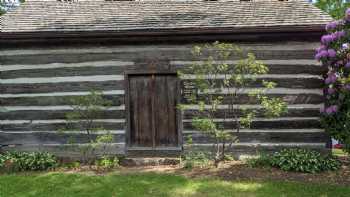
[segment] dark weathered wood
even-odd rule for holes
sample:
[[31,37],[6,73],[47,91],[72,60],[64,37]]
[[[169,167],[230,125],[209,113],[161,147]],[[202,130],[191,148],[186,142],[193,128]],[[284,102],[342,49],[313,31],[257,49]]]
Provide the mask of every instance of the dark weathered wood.
[[[320,104],[324,102],[324,99],[322,95],[309,93],[309,94],[304,93],[302,94],[265,94],[270,98],[281,98],[288,104]],[[256,98],[252,97],[247,94],[240,94],[237,100],[232,104],[258,104],[260,103]],[[223,98],[222,104],[229,104],[231,103],[231,99],[228,95],[222,94],[213,94],[216,96],[222,96]],[[205,96],[200,94],[198,98],[204,101],[208,104],[204,98]],[[182,103],[188,104],[188,102],[186,99],[182,99]]]
[[[67,105],[71,105],[71,100],[80,96],[41,96],[39,97],[25,97],[5,98],[0,98],[0,104],[4,106],[48,106]],[[110,101],[113,106],[119,106],[125,104],[124,99],[124,95],[103,95],[102,97],[107,100]]]
[[[89,143],[91,139],[92,140],[97,139],[95,138],[101,135],[96,134],[92,134],[89,136],[85,134],[75,133],[48,133],[42,132],[40,133],[0,133],[0,144],[54,144],[58,144],[81,143]],[[124,134],[112,134],[113,136],[113,143],[120,143],[125,141],[125,137]]]
[[[274,64],[272,65],[265,63],[266,65],[269,69],[268,74],[304,74],[321,75],[327,72],[326,68],[319,65],[305,63],[305,65],[279,64]],[[186,69],[188,65],[183,65],[178,63],[173,65],[174,68],[177,69],[186,71],[186,73],[191,73],[191,71]],[[233,67],[233,65],[229,66],[229,68]],[[290,60],[293,61],[299,61],[297,60]]]
[[[1,60],[4,65],[21,64],[36,64],[63,63],[73,63],[93,61],[106,61],[110,60],[129,61],[135,61],[141,59],[151,59],[155,57],[160,59],[181,60],[189,60],[193,59],[190,49],[184,50],[155,50],[157,49],[149,50],[146,49],[145,51],[127,52],[102,53],[64,54],[49,54],[29,55],[7,56],[1,56]],[[315,51],[308,49],[303,50],[252,50],[251,52],[255,54],[257,59],[265,60],[278,59],[286,60],[289,59],[312,59],[314,55]],[[234,60],[238,60],[238,57],[231,57],[230,59]]]
[[[36,93],[59,92],[81,91],[98,90],[124,90],[124,82],[119,80],[118,81],[86,82],[71,82],[49,83],[41,83],[19,84],[1,84],[0,89],[4,94],[27,93]],[[253,83],[248,86],[251,87],[263,87],[262,82],[263,80],[268,81],[277,82],[277,87],[286,88],[299,88],[316,89],[314,88],[322,89],[322,80],[319,78],[299,78],[284,78],[279,79],[273,78],[266,78],[260,79]],[[221,81],[223,80],[219,80],[218,83],[218,88]],[[193,81],[191,80],[184,80],[187,81]]]
[[[181,86],[173,73],[178,69],[185,69],[186,62],[194,60],[190,52],[190,45],[140,45],[110,46],[96,47],[96,45],[85,48],[81,46],[50,48],[17,48],[18,53],[14,51],[8,50],[0,56],[1,65],[7,67],[16,66],[15,70],[0,72],[0,79],[63,77],[109,75],[122,75],[126,73],[126,80],[100,81],[79,82],[31,83],[30,79],[22,84],[0,84],[0,94],[41,93],[50,93],[46,96],[38,96],[24,95],[13,98],[11,94],[6,98],[0,98],[0,106],[66,106],[70,104],[69,100],[77,96],[49,96],[53,92],[86,92],[92,89],[98,90],[126,90],[125,99],[122,91],[107,94],[122,94],[103,96],[112,102],[114,107],[125,104],[126,110],[118,110],[104,111],[100,119],[113,119],[96,123],[95,127],[103,127],[108,130],[126,130],[126,134],[114,134],[118,137],[115,142],[122,143],[126,142],[128,148],[147,146],[154,150],[164,148],[176,148],[181,149],[181,142],[191,135],[195,144],[207,144],[214,143],[213,139],[201,134],[181,134],[182,127],[187,130],[194,130],[192,124],[186,121],[196,116],[197,110],[188,110],[183,113],[185,122],[183,123],[176,107]],[[279,88],[287,88],[285,92],[271,93],[267,96],[281,98],[290,104],[323,104],[323,96],[313,90],[322,88],[322,81],[318,76],[324,73],[326,68],[319,66],[316,62],[308,61],[314,57],[313,43],[304,43],[272,42],[270,43],[240,43],[257,55],[257,59],[270,61],[268,76],[264,80],[277,82]],[[0,130],[5,132],[0,134],[0,143],[27,143],[22,150],[52,150],[65,155],[75,155],[75,151],[58,151],[57,147],[40,146],[40,144],[65,144],[69,138],[68,134],[59,135],[53,132],[67,127],[65,123],[55,123],[54,119],[64,119],[64,114],[70,110],[18,110],[0,113],[0,120],[6,120],[6,124],[0,124]],[[264,143],[269,145],[264,150],[271,151],[278,150],[281,146],[276,145],[286,143],[290,144],[301,143],[325,143],[329,141],[329,137],[324,132],[307,132],[307,129],[320,128],[320,120],[309,118],[319,116],[319,110],[311,106],[310,108],[292,109],[280,120],[254,120],[251,129],[302,129],[306,131],[286,132],[242,132],[237,134],[241,143]],[[249,145],[240,145],[230,150],[239,153],[256,153],[257,149]],[[257,100],[249,97],[245,94],[241,94],[235,104],[258,104]],[[234,40],[237,35],[207,36],[190,36],[196,39],[210,39],[227,37]],[[86,136],[82,134],[75,134],[72,138],[80,143],[88,142]],[[129,66],[121,65],[108,65],[114,61],[134,62]],[[61,68],[43,68],[43,64],[58,63]],[[233,128],[233,122],[219,123],[224,128],[229,129]],[[21,121],[11,123],[11,120],[33,120],[33,123],[20,123]],[[114,151],[124,153],[124,145],[116,147]],[[216,118],[223,118],[223,110],[216,111]],[[70,130],[82,130],[77,124],[73,124]],[[223,104],[230,104],[227,95],[222,95],[224,99]],[[252,39],[257,39],[261,35],[243,35]],[[309,147],[324,151],[324,147],[310,145]],[[251,87],[260,87],[261,78]],[[287,92],[297,88],[302,93],[296,93]],[[299,41],[305,41],[310,37],[298,37]],[[23,69],[19,65],[30,66],[30,69]],[[275,33],[273,41],[281,39]],[[288,77],[279,77],[278,74],[289,75]],[[237,60],[237,57],[231,57],[230,60]],[[284,41],[293,39],[284,37]],[[320,40],[314,36],[311,40]],[[96,61],[102,61],[97,66]],[[133,134],[130,130],[137,130]],[[6,131],[14,131],[7,134]],[[262,116],[260,111],[258,117]],[[42,120],[40,124],[37,120]],[[32,131],[42,131],[38,133]]]
[[[103,66],[95,67],[91,66],[88,66],[84,67],[73,67],[51,68],[43,69],[44,68],[36,69],[28,69],[18,70],[2,71],[0,74],[0,78],[5,79],[17,78],[22,77],[53,77],[74,76],[78,76],[101,75],[119,75],[123,74],[124,70],[133,68],[133,66]],[[95,64],[91,61],[91,65]]]
[[[299,119],[298,120],[292,119],[288,119],[286,120],[272,120],[268,121],[254,120],[251,124],[251,128],[254,129],[298,129],[317,128],[321,128],[320,122],[319,120]],[[218,122],[221,128],[227,129],[231,129],[234,128],[234,122],[228,122],[222,123],[224,122]],[[184,122],[184,129],[189,130],[193,130],[194,128],[191,122]]]
[[[255,80],[257,81],[253,81],[246,87],[264,87],[263,85],[263,81],[275,82],[276,83],[276,87],[285,88],[295,88],[316,89],[321,89],[323,86],[323,80],[319,77],[317,76],[308,78],[304,78],[296,76],[293,78],[276,78],[268,77]],[[218,79],[220,80],[215,80],[216,84],[216,87],[222,87],[223,81],[222,79]],[[195,80],[191,80],[187,79],[182,81],[184,82],[192,82]],[[230,85],[234,87],[234,84]]]
[[[303,108],[291,108],[285,113],[280,116],[282,117],[316,117],[320,116],[320,109],[318,108],[310,108],[307,107]],[[239,110],[237,111],[236,109],[232,110],[226,109],[218,109],[218,110],[212,113],[213,114],[215,118],[225,118],[225,114],[227,119],[229,117],[233,118],[236,114],[239,116],[243,116],[245,112],[243,111],[245,110]],[[187,110],[185,111],[184,112],[184,118],[187,119],[191,119],[195,117],[205,116],[208,115],[208,111],[201,112],[197,110]],[[256,113],[256,117],[266,117],[264,109],[260,109],[254,108],[256,109],[250,109],[255,111]]]
[[[0,130],[5,131],[56,131],[68,128],[66,123],[24,123],[22,124],[0,124]],[[107,130],[124,130],[125,128],[125,122],[117,123],[96,122],[93,126],[93,127],[100,128],[102,127]],[[71,123],[69,126],[70,131],[71,130],[82,130],[81,126],[80,125],[75,123]]]
[[[69,101],[78,96],[41,96],[39,97],[28,97],[6,98],[0,98],[1,105],[6,106],[44,106],[65,105],[69,105],[72,103]],[[289,104],[320,104],[324,102],[323,96],[318,94],[313,94],[271,94],[265,95],[274,98],[281,98]],[[246,94],[241,94],[237,100],[234,104],[258,104],[259,102],[254,97],[250,97]],[[124,104],[125,104],[124,99],[124,95],[104,95],[103,97],[108,100],[112,102],[112,105],[118,106]],[[223,104],[230,104],[230,99],[225,95],[219,95],[223,97]],[[182,98],[181,102],[188,105],[188,101]]]
[[168,72],[161,72],[157,74],[143,74],[138,72],[132,74],[128,73],[127,79],[129,82],[127,93],[129,103],[127,109],[130,109],[129,114],[130,127],[128,131],[130,136],[129,147],[152,147],[150,148],[173,146],[178,146],[179,132],[177,111],[176,107],[178,102],[178,81],[175,74],[168,75]]
[[[95,64],[102,64],[98,62],[86,62],[86,64],[90,63],[92,66],[76,67],[70,67],[66,63],[66,67],[58,68],[50,68],[26,69],[3,71],[0,74],[0,78],[6,79],[24,77],[48,77],[71,76],[77,76],[100,75],[106,75],[111,74],[118,75],[123,74],[124,70],[137,69],[144,69],[142,65],[126,66],[108,66],[111,62],[105,63],[107,65],[102,67],[103,66],[94,67]],[[275,64],[271,65],[267,64],[269,70],[269,74],[311,74],[320,75],[326,72],[326,68],[315,64],[311,65],[306,64],[304,65],[283,65]],[[187,65],[176,64],[171,66],[174,69],[186,69]],[[62,64],[63,67],[65,64]]]
[[[240,133],[233,132],[230,134],[237,137],[240,143],[252,143],[250,142],[259,143],[286,143],[290,142],[299,143],[319,143],[326,142],[330,137],[324,132],[309,132],[311,133],[303,132],[296,132],[290,131],[292,132],[238,132]],[[190,134],[186,133],[184,136],[184,139],[188,139],[190,136],[195,144],[200,144],[215,143],[215,138],[209,136],[201,133]]]
[[[72,112],[72,110],[20,110],[16,111],[12,111],[2,112],[0,114],[0,120],[38,120],[61,119],[65,119],[66,115],[68,112]],[[107,111],[102,111],[99,115],[100,120],[101,119],[116,119],[125,118],[125,111],[123,110],[105,110]]]
[[123,81],[117,80],[116,81],[84,82],[85,81],[77,82],[71,82],[49,83],[41,83],[19,84],[2,84],[0,85],[0,89],[4,94],[27,93],[36,93],[59,92],[65,92],[80,91],[101,90],[99,91],[106,90],[124,90]]
[[155,111],[154,118],[156,123],[155,127],[156,131],[155,142],[156,140],[156,146],[178,146],[178,132],[176,116],[177,110],[176,112],[177,100],[177,83],[176,76],[156,76],[155,79],[155,89],[156,87],[154,99],[155,105]]
[[130,91],[129,95],[130,107],[130,116],[131,126],[130,130],[131,134],[131,142],[130,146],[153,146],[152,115],[153,114],[152,107],[152,97],[151,93],[152,83],[149,77],[140,76],[136,76],[129,79],[130,87],[129,91]]
[[181,43],[185,44],[199,42],[205,42],[226,41],[237,42],[241,41],[246,42],[266,42],[289,41],[319,41],[320,37],[325,33],[323,25],[317,25],[317,27],[298,27],[294,26],[293,29],[283,30],[283,28],[277,27],[278,32],[266,32],[263,27],[259,32],[254,26],[254,30],[248,33],[244,29],[240,28],[239,33],[220,29],[212,29],[208,31],[204,31],[200,28],[201,33],[196,35],[196,30],[185,31],[181,30],[176,32],[171,31],[169,32],[139,32],[134,30],[125,34],[120,32],[94,32],[86,33],[82,36],[81,32],[67,33],[69,32],[60,32],[58,35],[53,32],[50,36],[45,32],[32,33],[30,32],[16,34],[10,33],[1,33],[0,46],[3,47],[9,47],[11,48],[20,46],[24,47],[41,46],[66,46],[79,44],[81,46],[85,45],[100,44],[108,45],[115,44],[167,44],[172,43],[177,44]]

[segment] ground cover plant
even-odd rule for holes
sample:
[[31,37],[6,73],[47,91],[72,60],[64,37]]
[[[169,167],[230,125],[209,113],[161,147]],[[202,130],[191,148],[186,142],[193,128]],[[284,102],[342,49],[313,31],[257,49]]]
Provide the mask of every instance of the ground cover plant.
[[10,152],[0,153],[0,171],[10,172],[29,171],[41,171],[53,169],[59,165],[55,156],[49,153],[43,152],[17,152],[14,151]]
[[24,176],[18,175],[12,175],[0,176],[0,196],[25,197],[45,197],[49,196],[54,197],[80,197],[104,197],[108,196],[129,197],[156,197],[160,196],[175,197],[179,197],[184,196],[188,197],[211,196],[215,197],[222,196],[267,196],[271,197],[276,196],[335,196],[339,197],[346,196],[350,193],[350,188],[345,186],[339,186],[312,184],[307,184],[291,182],[271,181],[255,182],[257,181],[242,181],[232,182],[213,179],[191,179],[181,176],[151,173],[125,174],[113,174],[102,176],[75,174],[50,173],[46,174],[37,174]]
[[328,155],[321,155],[319,152],[305,149],[300,149],[294,148],[296,149],[284,149],[269,155],[267,154],[263,154],[259,157],[250,159],[247,162],[249,166],[256,167],[276,167],[282,170],[287,171],[301,172],[312,173],[316,173],[326,171],[330,171],[337,170],[341,167],[341,163],[335,158]]
[[328,72],[325,76],[324,85],[325,83],[326,107],[320,111],[323,113],[322,119],[322,123],[328,133],[334,138],[340,141],[344,146],[345,151],[350,152],[350,7],[346,11],[345,16],[342,20],[331,22],[326,27],[328,34],[323,36],[321,40],[321,45],[317,50],[315,58],[321,62],[324,66],[328,68]]

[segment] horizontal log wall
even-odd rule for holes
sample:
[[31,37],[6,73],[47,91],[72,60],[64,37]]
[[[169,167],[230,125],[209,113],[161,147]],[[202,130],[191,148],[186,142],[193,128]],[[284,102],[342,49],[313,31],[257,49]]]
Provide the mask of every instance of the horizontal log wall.
[[[91,89],[102,91],[104,97],[112,102],[112,106],[105,109],[100,119],[96,121],[96,126],[102,126],[113,134],[115,140],[110,150],[119,154],[124,154],[126,119],[125,104],[124,71],[130,69],[143,69],[142,62],[155,59],[169,61],[172,69],[181,69],[198,61],[193,61],[190,51],[191,45],[125,45],[121,46],[97,47],[44,48],[13,50],[2,50],[0,54],[0,103],[2,107],[0,114],[0,144],[23,144],[15,148],[23,150],[48,150],[57,154],[72,155],[76,153],[76,148],[66,143],[71,140],[83,145],[89,140],[77,123],[71,123],[71,132],[58,133],[65,125],[65,114],[73,109],[68,100],[81,95],[87,95]],[[323,150],[330,139],[320,127],[319,116],[319,110],[323,103],[322,81],[321,76],[325,70],[313,59],[314,49],[319,43],[285,42],[281,43],[240,44],[244,49],[252,52],[269,67],[269,73],[260,77],[258,81],[267,80],[277,82],[277,88],[268,92],[268,96],[282,98],[289,104],[288,113],[279,118],[271,119],[264,118],[256,100],[248,96],[248,92],[243,92],[239,94],[240,100],[235,104],[244,104],[246,108],[256,109],[259,113],[253,121],[250,129],[244,129],[238,134],[239,140],[232,150],[241,153],[253,153],[260,148],[271,151],[284,147],[299,146]],[[207,137],[194,129],[191,123],[194,115],[198,113],[196,106],[191,106],[183,113],[183,132],[184,142],[191,135],[196,148],[212,148],[213,139]],[[228,96],[223,92],[224,101],[217,113],[216,121],[226,129],[232,129],[233,125],[231,121],[224,119],[223,114],[228,107]],[[237,58],[233,58],[225,63],[233,65],[237,62]],[[259,82],[249,88],[260,88]],[[191,81],[194,76],[189,76],[185,81]]]

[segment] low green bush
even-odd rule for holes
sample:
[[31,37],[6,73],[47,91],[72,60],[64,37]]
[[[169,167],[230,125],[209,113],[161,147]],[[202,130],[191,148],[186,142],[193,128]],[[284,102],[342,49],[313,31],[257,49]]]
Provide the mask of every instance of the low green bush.
[[246,160],[248,161],[246,161],[248,165],[249,166],[254,168],[259,167],[271,167],[271,159],[270,155],[264,154],[260,154],[259,156],[255,158],[250,158]]
[[56,167],[57,165],[57,160],[55,156],[49,153],[45,152],[7,152],[0,154],[0,170],[5,171],[15,172],[24,171],[39,171],[52,169]]
[[248,165],[252,167],[264,167],[269,166],[279,168],[285,171],[290,171],[310,173],[316,173],[326,171],[331,171],[336,170],[340,168],[341,164],[337,159],[330,156],[322,156],[319,152],[305,149],[284,149],[271,155],[262,155],[257,158],[249,159],[247,162]]
[[313,173],[332,170],[336,170],[340,168],[340,162],[336,159],[330,156],[322,156],[319,152],[303,149],[284,149],[272,155],[271,164],[272,166],[277,167],[285,171],[291,171],[302,172]]
[[199,151],[187,151],[186,153],[182,155],[183,167],[187,169],[191,169],[194,167],[199,167],[201,168],[209,166],[211,161],[211,158],[209,154]]
[[117,167],[119,167],[119,164],[120,160],[116,157],[110,157],[104,156],[99,159],[95,161],[95,165],[100,168],[105,169],[111,169]]

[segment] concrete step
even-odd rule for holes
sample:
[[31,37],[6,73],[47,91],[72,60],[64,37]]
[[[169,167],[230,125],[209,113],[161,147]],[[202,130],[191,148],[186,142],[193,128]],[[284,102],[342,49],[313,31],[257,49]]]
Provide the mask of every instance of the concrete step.
[[165,148],[151,149],[145,148],[139,147],[141,148],[133,147],[129,147],[127,151],[127,157],[131,157],[134,158],[138,157],[143,158],[155,158],[160,157],[164,158],[169,157],[178,157],[180,156],[182,152],[182,148],[178,147],[172,148]]

